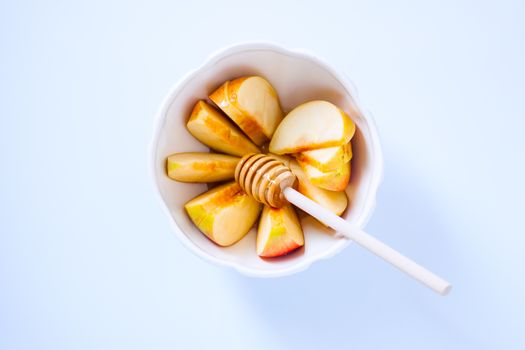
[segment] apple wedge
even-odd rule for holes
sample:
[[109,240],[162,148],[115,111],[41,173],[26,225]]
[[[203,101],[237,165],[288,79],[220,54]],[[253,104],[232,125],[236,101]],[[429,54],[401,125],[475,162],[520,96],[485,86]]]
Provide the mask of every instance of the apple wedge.
[[221,246],[229,246],[237,242],[247,234],[257,219],[259,215],[262,205],[244,192],[236,182],[232,182],[214,188],[202,194],[186,203],[184,207],[190,218],[200,231],[206,235],[212,241]]
[[257,233],[256,246],[257,254],[261,257],[267,258],[285,255],[304,245],[304,237],[300,222],[295,212],[294,208],[289,204],[281,208],[273,208],[268,206],[264,206],[261,216]]
[[349,182],[351,173],[351,166],[350,162],[343,163],[340,168],[331,171],[325,172],[320,171],[319,169],[306,163],[299,162],[300,165],[308,178],[312,184],[321,188],[332,191],[343,191],[347,186]]
[[336,170],[346,163],[350,161],[352,157],[351,141],[343,146],[339,146],[307,151],[296,154],[296,157],[299,161],[313,166],[324,172]]
[[229,180],[234,178],[235,167],[241,158],[222,154],[189,152],[187,153],[179,153],[171,155],[167,159],[167,174],[171,179],[182,182],[215,182]]
[[283,113],[280,106],[279,99],[276,92],[270,83],[265,79],[259,76],[250,76],[236,79],[231,81],[227,81],[209,96],[212,101],[229,116],[254,143],[260,146],[270,140],[275,130],[283,117]]
[[325,101],[317,100],[305,103],[293,109],[282,121],[277,128],[270,143],[269,148],[271,153],[278,154],[297,153],[322,148],[341,146],[349,142],[355,133],[355,125],[349,116],[332,103]]
[[260,153],[259,148],[253,143],[226,117],[214,108],[203,101],[199,101],[195,106],[187,123],[187,127],[190,133],[201,142],[214,150],[236,156],[241,156],[251,153]]
[[337,215],[341,215],[345,210],[348,204],[348,200],[345,192],[343,191],[338,192],[326,190],[313,185],[308,179],[301,167],[295,160],[290,163],[290,168],[295,175],[297,176],[298,182],[297,190],[304,195]]

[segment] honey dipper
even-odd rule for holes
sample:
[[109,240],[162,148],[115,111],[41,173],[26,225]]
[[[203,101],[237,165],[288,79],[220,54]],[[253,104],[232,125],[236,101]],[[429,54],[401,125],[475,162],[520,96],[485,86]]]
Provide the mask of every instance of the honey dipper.
[[335,230],[341,235],[352,240],[440,294],[445,296],[451,289],[451,284],[360,229],[355,225],[334,214],[330,211],[311,200],[294,189],[297,183],[296,177],[288,167],[281,161],[271,156],[262,154],[248,154],[243,157],[236,167],[235,172],[235,179],[244,190],[248,194],[258,201],[275,208],[280,208],[288,202],[298,207],[312,216]]

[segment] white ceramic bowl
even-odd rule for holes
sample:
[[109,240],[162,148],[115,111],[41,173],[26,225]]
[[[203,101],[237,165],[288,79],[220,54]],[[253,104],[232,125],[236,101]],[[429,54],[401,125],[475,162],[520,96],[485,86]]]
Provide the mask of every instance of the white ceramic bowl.
[[303,50],[292,50],[268,43],[243,43],[225,48],[211,55],[199,68],[190,72],[174,85],[161,105],[157,118],[151,149],[152,175],[161,203],[176,235],[185,246],[200,257],[217,264],[230,266],[247,275],[261,277],[275,277],[294,273],[305,269],[315,261],[333,256],[349,244],[348,240],[335,238],[328,230],[307,215],[301,219],[305,236],[305,247],[285,257],[269,260],[260,259],[255,252],[256,228],[252,228],[249,234],[236,244],[226,248],[219,247],[204,236],[192,223],[184,212],[183,206],[185,202],[206,190],[206,184],[191,184],[175,182],[167,177],[165,170],[166,157],[172,153],[192,151],[208,151],[208,148],[192,137],[184,126],[196,101],[207,98],[208,94],[225,81],[242,75],[260,75],[267,78],[276,89],[285,112],[304,102],[315,99],[325,99],[345,110],[353,119],[357,126],[357,132],[352,141],[354,154],[351,179],[347,192],[351,204],[343,216],[363,228],[374,210],[376,193],[383,174],[382,156],[378,135],[372,119],[358,106],[354,87],[345,77],[316,56]]

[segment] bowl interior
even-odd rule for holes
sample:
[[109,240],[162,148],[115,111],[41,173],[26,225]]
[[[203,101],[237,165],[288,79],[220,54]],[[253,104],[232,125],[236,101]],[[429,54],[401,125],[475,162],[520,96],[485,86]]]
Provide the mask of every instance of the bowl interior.
[[194,226],[185,213],[183,207],[184,203],[207,189],[206,184],[195,184],[179,183],[168,178],[165,171],[165,158],[172,153],[192,151],[208,151],[208,148],[192,137],[185,125],[193,107],[199,99],[207,99],[208,94],[225,81],[244,75],[260,75],[268,79],[277,91],[285,113],[301,103],[315,99],[323,99],[332,102],[347,112],[358,126],[352,142],[354,155],[350,185],[347,190],[349,206],[343,217],[359,225],[364,225],[373,208],[375,191],[372,179],[376,166],[373,138],[371,134],[371,125],[357,107],[347,86],[325,65],[309,55],[268,48],[245,48],[223,52],[198,70],[191,74],[172,90],[161,110],[156,138],[153,145],[154,176],[161,196],[175,225],[175,231],[187,246],[200,255],[213,261],[233,266],[245,273],[260,276],[276,276],[299,270],[306,267],[315,260],[333,255],[348,244],[347,240],[333,237],[328,229],[307,215],[300,215],[305,237],[305,247],[288,256],[271,260],[263,260],[256,255],[255,248],[256,227],[252,228],[248,235],[235,245],[225,248],[216,245],[208,239]]

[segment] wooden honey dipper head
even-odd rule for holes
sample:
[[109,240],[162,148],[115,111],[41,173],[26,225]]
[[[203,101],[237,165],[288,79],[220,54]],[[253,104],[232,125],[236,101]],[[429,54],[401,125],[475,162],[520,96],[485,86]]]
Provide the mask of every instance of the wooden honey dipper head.
[[236,166],[235,173],[235,179],[244,190],[248,194],[258,201],[275,208],[280,208],[288,203],[283,194],[283,190],[288,187],[294,188],[297,183],[296,177],[286,165],[281,161],[269,155],[261,154],[248,154],[243,157]]

